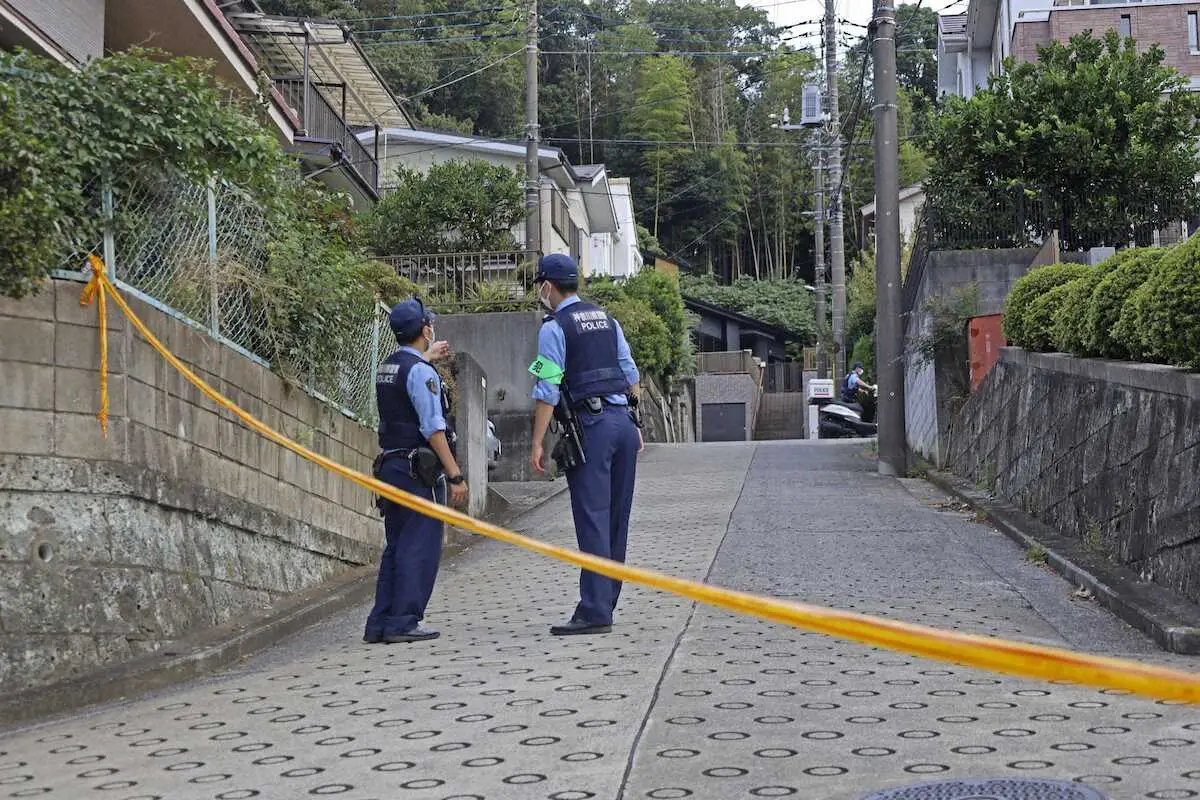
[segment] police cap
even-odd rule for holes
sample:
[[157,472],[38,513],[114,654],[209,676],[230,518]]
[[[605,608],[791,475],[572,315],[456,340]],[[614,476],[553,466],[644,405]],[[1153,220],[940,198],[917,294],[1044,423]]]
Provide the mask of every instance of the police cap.
[[432,324],[436,315],[432,312],[425,309],[421,301],[415,297],[398,303],[389,314],[389,325],[399,341],[408,342],[416,339],[424,326]]
[[538,268],[534,280],[535,284],[544,281],[550,281],[556,283],[578,281],[578,269],[574,260],[568,255],[560,253],[553,253],[541,257],[538,262]]

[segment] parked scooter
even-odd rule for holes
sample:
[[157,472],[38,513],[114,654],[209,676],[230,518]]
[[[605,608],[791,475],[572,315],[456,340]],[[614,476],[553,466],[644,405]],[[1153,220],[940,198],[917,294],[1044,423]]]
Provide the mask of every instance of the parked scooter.
[[877,435],[877,423],[863,421],[860,413],[847,405],[834,401],[819,407],[819,438],[824,439],[871,437]]
[[819,403],[818,433],[820,439],[855,438],[873,437],[877,435],[877,423],[864,421],[862,406],[856,403],[846,403],[840,400],[830,399]]

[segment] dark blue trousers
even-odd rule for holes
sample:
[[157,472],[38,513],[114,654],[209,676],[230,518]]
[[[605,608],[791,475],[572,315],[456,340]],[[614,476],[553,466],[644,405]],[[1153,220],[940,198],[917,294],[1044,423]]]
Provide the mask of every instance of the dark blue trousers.
[[[436,581],[442,551],[443,523],[412,510],[393,504],[384,517],[386,546],[382,556],[376,587],[375,604],[367,620],[365,633],[367,637],[400,635],[413,630],[423,618]],[[437,494],[409,475],[408,459],[398,458],[384,463],[380,479],[404,491],[444,503],[444,487],[439,485]]]
[[[639,444],[638,431],[626,408],[606,406],[600,415],[592,415],[583,410],[579,416],[583,433],[586,463],[567,474],[578,546],[581,551],[621,562],[625,561]],[[594,624],[611,624],[622,582],[585,570],[580,575],[580,601],[572,618]]]

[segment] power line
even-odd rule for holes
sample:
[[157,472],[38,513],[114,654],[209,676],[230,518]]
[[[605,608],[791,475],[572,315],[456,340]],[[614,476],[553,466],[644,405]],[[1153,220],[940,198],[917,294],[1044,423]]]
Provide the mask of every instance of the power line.
[[457,83],[479,74],[508,60],[525,52],[523,47],[499,58],[486,65],[475,70],[469,73],[410,95],[404,98],[406,100],[411,100]]

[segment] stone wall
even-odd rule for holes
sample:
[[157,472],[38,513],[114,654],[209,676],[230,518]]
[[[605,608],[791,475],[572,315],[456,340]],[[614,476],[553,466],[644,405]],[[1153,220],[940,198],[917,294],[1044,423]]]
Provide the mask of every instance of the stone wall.
[[[188,384],[133,331],[119,311],[109,303],[110,420],[106,439],[95,417],[99,397],[97,309],[79,306],[81,283],[54,280],[37,295],[20,300],[0,299],[0,604],[0,690],[32,688],[153,650],[181,636],[260,609],[278,598],[375,559],[382,532],[369,493],[274,445],[221,411]],[[171,350],[209,382],[266,423],[332,459],[368,472],[376,447],[374,433],[191,326],[133,298],[134,310]]]
[[948,382],[942,379],[934,365],[922,362],[915,350],[915,342],[931,328],[932,317],[922,309],[930,298],[949,296],[954,289],[974,284],[979,290],[979,314],[1000,313],[1012,285],[1032,268],[1057,256],[1057,239],[1041,250],[1026,249],[955,251],[930,252],[913,308],[905,317],[906,361],[905,380],[906,428],[909,448],[938,466],[945,464],[947,456],[947,436],[951,419],[950,409],[953,399]]
[[1196,602],[1200,602],[1200,377],[1166,367],[1036,354],[1005,347],[998,363],[955,420],[950,450],[954,471],[990,489],[1063,533],[1079,537],[1086,547],[1104,552],[1118,562]]

